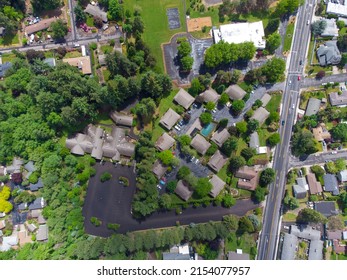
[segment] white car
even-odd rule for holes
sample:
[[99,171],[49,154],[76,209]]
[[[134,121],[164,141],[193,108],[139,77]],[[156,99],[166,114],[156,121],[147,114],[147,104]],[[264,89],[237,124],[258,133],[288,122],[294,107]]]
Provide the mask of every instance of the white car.
[[293,104],[292,107],[293,110],[295,108],[295,104]]
[[218,110],[214,109],[213,108],[212,113],[216,113],[216,111]]
[[337,154],[337,151],[332,151],[331,154]]
[[174,128],[178,131],[182,130],[181,129],[178,125],[175,125]]

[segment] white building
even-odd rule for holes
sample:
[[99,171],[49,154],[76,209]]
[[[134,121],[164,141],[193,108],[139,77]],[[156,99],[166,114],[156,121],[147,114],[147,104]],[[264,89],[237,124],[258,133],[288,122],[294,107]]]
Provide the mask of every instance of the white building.
[[[330,2],[328,2],[327,5],[327,10],[325,11],[329,14],[332,14],[337,15],[343,17],[347,17],[347,6]],[[345,2],[347,2],[346,0]]]
[[219,26],[219,29],[213,29],[214,42],[217,43],[221,40],[228,43],[233,43],[237,44],[245,42],[253,42],[257,49],[265,49],[266,43],[264,29],[262,21],[250,23],[247,22],[243,23],[233,23]]

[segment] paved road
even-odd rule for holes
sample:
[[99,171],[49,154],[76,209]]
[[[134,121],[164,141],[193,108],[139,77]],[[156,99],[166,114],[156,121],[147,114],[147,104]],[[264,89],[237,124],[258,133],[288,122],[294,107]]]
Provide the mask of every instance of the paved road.
[[72,40],[75,41],[77,40],[77,34],[75,18],[74,9],[75,5],[74,0],[68,0],[69,10],[69,14],[71,21],[71,30]]
[[282,141],[276,148],[273,167],[276,172],[275,182],[270,185],[265,208],[263,227],[260,237],[258,249],[258,259],[265,260],[271,260],[276,258],[279,223],[281,213],[281,203],[284,193],[286,175],[289,165],[289,146],[293,123],[295,116],[295,112],[293,108],[297,108],[299,99],[300,81],[298,81],[298,75],[302,76],[303,70],[303,65],[300,65],[300,60],[304,61],[306,56],[310,33],[310,27],[307,23],[308,19],[310,22],[314,9],[314,0],[307,0],[298,10],[294,38],[292,44],[291,52],[287,62],[288,74],[285,84],[282,105],[281,120],[284,124],[279,131]]
[[338,153],[334,154],[330,153],[332,152],[322,153],[318,153],[311,155],[308,156],[305,160],[301,160],[297,158],[292,157],[290,161],[289,166],[295,168],[299,168],[305,166],[309,166],[317,164],[324,164],[326,161],[331,160],[335,161],[337,159],[342,158],[346,159],[347,157],[347,150],[343,150],[339,151],[335,151]]
[[319,80],[312,78],[308,78],[304,79],[303,83],[301,84],[301,88],[304,88],[318,86],[323,84],[321,83],[325,83],[334,82],[332,83],[339,82],[345,82],[347,79],[347,75],[345,74],[337,74],[333,75],[327,76]]

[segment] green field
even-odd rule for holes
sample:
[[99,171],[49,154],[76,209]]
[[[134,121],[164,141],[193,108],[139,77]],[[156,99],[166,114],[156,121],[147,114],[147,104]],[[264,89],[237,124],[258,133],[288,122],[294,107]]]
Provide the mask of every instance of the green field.
[[291,43],[293,38],[294,28],[294,23],[289,23],[291,24],[288,24],[285,36],[283,50],[284,52],[289,51],[291,47]]
[[252,260],[255,256],[252,254],[251,249],[252,247],[256,247],[255,239],[254,235],[246,233],[245,232],[242,236],[238,235],[234,232],[232,232],[225,240],[225,252],[226,254],[230,251],[236,252],[236,249],[242,249],[244,253],[249,253]]
[[280,105],[282,96],[281,94],[272,94],[271,96],[271,100],[269,102],[266,106],[265,108],[271,113],[272,112],[276,112]]
[[[140,11],[141,16],[144,22],[145,27],[145,31],[143,35],[144,40],[148,45],[152,53],[155,57],[157,61],[157,65],[160,71],[164,72],[163,58],[162,54],[161,45],[163,43],[169,42],[171,37],[175,34],[181,32],[185,32],[185,21],[184,6],[183,1],[175,0],[131,0],[124,2],[125,8],[133,12],[135,8]],[[170,30],[168,24],[168,19],[166,13],[166,8],[178,8],[179,10],[180,19],[181,27],[178,29]]]

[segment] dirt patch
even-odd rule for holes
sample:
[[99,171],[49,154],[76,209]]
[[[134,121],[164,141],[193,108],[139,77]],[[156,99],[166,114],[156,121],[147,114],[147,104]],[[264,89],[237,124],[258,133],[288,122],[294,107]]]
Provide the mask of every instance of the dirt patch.
[[188,32],[201,31],[204,26],[210,27],[212,26],[212,22],[211,17],[201,17],[203,18],[199,18],[187,19],[187,24]]

